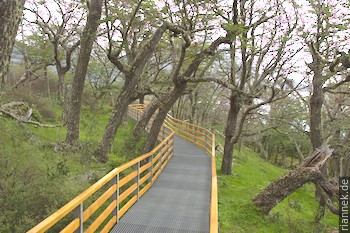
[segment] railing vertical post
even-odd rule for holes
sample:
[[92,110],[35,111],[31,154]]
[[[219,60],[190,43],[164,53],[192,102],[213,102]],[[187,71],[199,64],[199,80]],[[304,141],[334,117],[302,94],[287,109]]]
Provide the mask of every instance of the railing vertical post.
[[77,233],[83,233],[84,230],[83,225],[83,203],[84,202],[80,203],[80,205],[76,207],[75,211],[75,215],[77,218],[78,216],[80,220],[79,223],[79,228],[74,232]]
[[196,128],[195,130],[194,126],[192,126],[194,134],[194,142],[198,141],[196,139]]
[[172,148],[170,154],[171,152],[171,156],[174,156],[175,145],[174,142],[174,136],[172,136],[170,140],[170,146],[174,147]]
[[115,199],[117,203],[116,202],[116,207],[113,214],[114,215],[116,216],[117,223],[118,222],[118,218],[119,206],[119,172],[113,179],[113,185],[116,185],[116,191],[113,195],[112,197],[114,201]]
[[152,183],[153,177],[153,160],[154,154],[152,154],[150,158],[151,164],[150,168],[151,170],[151,175],[149,181],[149,183]]
[[167,153],[168,154],[166,159],[167,161],[168,164],[171,154],[172,153],[170,147],[171,149],[171,138],[169,138],[166,144],[167,146],[166,154]]
[[212,156],[216,157],[216,155],[215,152],[216,154],[215,147],[216,147],[215,134],[212,134]]
[[[162,166],[162,165],[161,161],[164,155],[164,153],[161,153],[161,154],[158,159],[159,167],[158,165],[158,170],[156,171],[161,170]],[[164,148],[165,144],[164,143],[162,147],[160,147],[159,151],[161,152]]]
[[207,144],[207,148],[208,147],[212,152],[212,146],[213,145],[209,146],[208,145],[212,144],[212,137],[210,133],[207,131],[206,132],[206,136],[205,136]]
[[140,161],[138,161],[137,166],[137,199],[138,201],[140,197],[139,193],[140,189]]
[[[164,143],[164,147],[167,149],[164,151],[164,153],[162,157],[164,157],[164,167],[166,165],[168,161],[167,162],[168,156],[168,151],[169,149],[168,140]],[[165,157],[166,154],[167,157]]]

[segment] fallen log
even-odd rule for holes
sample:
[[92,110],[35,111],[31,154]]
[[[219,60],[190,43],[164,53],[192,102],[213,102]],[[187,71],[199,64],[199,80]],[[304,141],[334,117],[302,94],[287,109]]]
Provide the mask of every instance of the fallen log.
[[330,149],[325,143],[321,148],[316,150],[302,163],[300,167],[294,170],[288,172],[283,176],[279,179],[273,182],[268,186],[259,194],[253,199],[253,202],[256,207],[258,207],[263,214],[268,214],[271,210],[274,207],[291,194],[296,190],[306,183],[311,182],[318,186],[322,188],[322,194],[325,198],[327,207],[331,210],[332,213],[339,214],[336,207],[331,203],[331,197],[335,195],[338,196],[337,188],[326,179],[320,170],[320,169],[326,162],[331,155],[332,155],[333,149]]
[[22,102],[10,102],[12,103],[5,104],[0,107],[0,112],[22,123],[32,124],[40,127],[51,128],[61,127],[65,125],[63,124],[55,125],[51,125],[45,124],[35,121],[29,119],[32,114],[32,109],[30,108],[25,115],[26,116],[19,116],[13,112],[7,109],[17,106],[21,106],[25,104]]
[[26,105],[25,104],[24,102],[16,102],[15,101],[1,105],[1,108],[4,109],[14,108],[14,107]]

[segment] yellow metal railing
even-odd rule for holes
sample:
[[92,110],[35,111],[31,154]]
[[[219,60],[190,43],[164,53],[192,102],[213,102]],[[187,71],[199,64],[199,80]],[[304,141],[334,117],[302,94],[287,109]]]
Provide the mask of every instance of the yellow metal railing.
[[[210,233],[218,233],[218,191],[217,182],[216,163],[215,140],[215,134],[203,127],[181,120],[175,118],[169,115],[168,115],[164,122],[167,129],[171,129],[179,136],[191,142],[201,148],[207,151],[211,158],[211,166],[212,184],[211,191],[210,214]],[[139,116],[146,105],[140,104],[131,105],[140,111]],[[147,127],[150,127],[151,123],[152,123],[154,118],[151,118],[150,123]]]
[[206,150],[211,157],[211,166],[212,184],[211,191],[210,214],[210,233],[218,233],[218,191],[217,182],[216,163],[215,140],[215,136],[212,132],[207,129],[191,123],[174,118],[169,115],[168,116],[165,121],[167,126],[173,129],[176,134],[193,143],[203,149]]
[[[68,222],[62,229],[54,229],[55,232],[93,232],[97,231],[102,232],[108,232],[126,212],[151,186],[158,177],[173,155],[174,139],[174,132],[170,129],[163,126],[160,136],[161,141],[153,150],[122,165],[114,169],[98,181],[57,211],[27,232],[31,233],[44,232],[52,228],[56,224],[66,217],[71,217],[72,221]],[[133,118],[139,118],[140,110],[134,107],[130,107],[128,111],[129,116]]]
[[[208,152],[211,157],[212,165],[212,181],[210,211],[210,233],[218,233],[218,207],[217,184],[215,149],[215,135],[205,128],[174,118],[168,115],[164,123],[158,136],[159,143],[153,150],[130,161],[114,169],[98,181],[57,211],[27,232],[29,233],[44,232],[50,229],[63,219],[69,217],[74,220],[69,221],[62,229],[54,231],[61,232],[108,232],[137,200],[149,189],[165,167],[173,155],[174,141],[174,133],[202,148]],[[144,109],[145,105],[139,104],[134,104],[129,106],[128,111],[128,116],[136,120],[140,118]],[[154,119],[153,116],[145,129],[149,130]]]

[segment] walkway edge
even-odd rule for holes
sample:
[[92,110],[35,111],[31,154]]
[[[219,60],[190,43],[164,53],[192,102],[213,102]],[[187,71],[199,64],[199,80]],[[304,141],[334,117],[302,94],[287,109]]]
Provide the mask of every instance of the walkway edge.
[[[218,202],[215,145],[215,135],[207,129],[172,117],[168,116],[164,122],[161,133],[158,138],[161,141],[158,146],[148,153],[140,156],[114,169],[86,190],[27,232],[30,233],[45,232],[70,213],[74,212],[74,219],[60,232],[83,232],[85,227],[87,232],[92,232],[103,227],[102,232],[108,232],[127,210],[149,189],[173,155],[174,134],[178,135],[190,142],[205,150],[211,157],[211,173],[212,178],[210,210],[210,233],[218,233]],[[110,182],[113,183],[106,191],[89,206],[85,209],[83,202]],[[145,106],[140,104],[129,105],[128,115],[137,120],[141,115]],[[106,209],[99,215],[98,215],[89,227],[83,225],[89,217],[93,215],[100,207]],[[129,170],[135,169],[127,175],[120,177],[120,172]],[[119,194],[120,188],[132,181],[137,183],[127,185]],[[112,213],[112,217],[105,223],[104,227],[100,225],[107,221],[107,216]],[[120,210],[119,206],[123,200],[127,201]],[[108,205],[106,208],[101,205]],[[109,201],[109,205],[105,202]]]

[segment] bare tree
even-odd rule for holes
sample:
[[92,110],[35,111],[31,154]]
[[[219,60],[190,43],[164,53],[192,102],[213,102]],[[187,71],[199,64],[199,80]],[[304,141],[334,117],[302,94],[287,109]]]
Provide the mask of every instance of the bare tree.
[[[325,93],[336,89],[342,85],[350,81],[350,75],[347,71],[350,66],[349,55],[344,52],[336,53],[339,48],[337,45],[337,33],[340,31],[338,27],[334,27],[330,22],[330,17],[337,12],[337,5],[342,5],[329,1],[323,1],[315,0],[309,2],[314,16],[315,16],[314,25],[315,30],[305,32],[304,38],[308,47],[308,50],[312,58],[312,62],[307,64],[312,74],[311,85],[311,93],[309,105],[310,129],[310,139],[313,149],[319,148],[322,144],[324,140],[324,133],[322,117],[322,112],[324,104]],[[318,189],[316,191],[316,198],[320,200],[320,204],[315,217],[315,222],[319,222],[324,215],[325,211],[326,200],[321,196],[322,190]],[[320,169],[327,178],[327,165],[326,165]],[[329,81],[332,77],[336,77],[336,82],[329,83]],[[333,28],[335,30],[329,30]]]
[[[212,79],[211,81],[216,82],[230,89],[230,108],[228,112],[225,133],[225,141],[222,166],[221,169],[224,174],[231,174],[232,170],[232,156],[234,144],[237,143],[243,130],[244,122],[252,111],[262,106],[289,94],[282,90],[286,88],[286,79],[290,71],[291,64],[288,63],[291,59],[299,50],[291,48],[291,43],[289,39],[293,33],[296,26],[296,19],[286,13],[285,7],[282,2],[278,1],[274,5],[269,4],[268,11],[260,11],[258,7],[264,7],[253,2],[234,0],[231,9],[217,9],[217,13],[227,22],[223,27],[232,39],[228,52],[225,56],[230,59],[230,64],[223,68],[228,70],[226,80]],[[284,12],[283,16],[277,12]]]
[[[208,34],[213,28],[209,25],[213,14],[212,9],[214,3],[208,2],[203,2],[189,1],[187,5],[177,2],[171,5],[167,2],[168,18],[170,22],[178,22],[179,28],[176,32],[175,36],[181,36],[181,41],[177,40],[171,41],[170,47],[173,63],[171,73],[167,76],[170,83],[166,89],[166,93],[157,97],[160,102],[159,107],[153,122],[144,147],[143,152],[149,152],[154,146],[161,126],[169,111],[175,103],[182,95],[191,91],[194,87],[187,85],[191,82],[198,83],[193,79],[202,77],[213,61],[208,61],[204,66],[200,67],[210,57],[214,56],[218,47],[222,44],[229,43],[230,39],[226,37],[220,37],[208,43]],[[198,39],[201,35],[202,39]]]
[[[213,131],[217,130],[222,131],[220,122],[224,121],[224,115],[228,108],[226,102],[227,97],[224,93],[228,90],[220,85],[221,84],[207,82],[203,83],[198,83],[194,82],[189,85],[189,93],[180,97],[176,104],[172,108],[172,114],[177,118],[181,119],[213,129]],[[223,75],[219,68],[218,63],[222,58],[218,58],[218,56],[212,56],[213,63],[209,69],[204,73],[203,79],[219,77]],[[220,51],[217,53],[220,54]]]
[[350,174],[349,161],[349,145],[350,122],[348,118],[350,111],[349,105],[350,95],[341,92],[344,91],[349,90],[349,85],[344,85],[343,87],[339,87],[335,92],[331,92],[325,93],[324,105],[323,112],[326,114],[323,114],[323,128],[325,132],[326,136],[331,135],[331,142],[333,149],[334,147],[333,157],[328,163],[328,175],[329,179],[336,183],[338,182],[338,176],[347,176]]
[[94,47],[88,69],[87,79],[93,94],[94,100],[90,104],[91,109],[93,110],[101,100],[111,96],[114,96],[117,91],[118,93],[120,86],[121,81],[122,83],[122,76],[120,71],[118,71],[116,67],[110,62],[105,53],[100,47],[96,46]]
[[[154,120],[147,139],[143,152],[147,152],[151,150],[155,143],[162,124],[167,115],[167,114],[176,101],[180,98],[185,91],[189,82],[197,82],[204,74],[208,67],[204,68],[200,73],[198,79],[196,79],[196,73],[200,64],[208,57],[215,55],[215,51],[221,44],[225,44],[230,43],[230,39],[226,37],[220,37],[212,42],[210,46],[197,53],[194,58],[186,68],[182,68],[184,66],[184,62],[186,50],[190,45],[188,39],[184,39],[184,42],[181,49],[181,53],[180,58],[171,76],[174,86],[170,93],[162,99],[158,112]],[[180,69],[185,69],[181,74]]]
[[[307,182],[311,182],[315,183],[317,192],[316,193],[320,202],[315,217],[315,222],[318,223],[323,216],[325,211],[325,207],[328,207],[332,213],[339,214],[338,208],[332,203],[332,196],[338,196],[336,188],[328,180],[326,163],[328,159],[333,168],[340,165],[336,155],[338,146],[334,152],[325,145],[329,142],[323,142],[325,138],[332,134],[337,140],[346,143],[348,139],[345,131],[341,132],[345,137],[339,138],[340,130],[333,124],[333,129],[327,131],[325,126],[331,122],[324,121],[324,109],[328,113],[329,121],[333,121],[336,117],[336,113],[339,113],[339,105],[342,101],[338,100],[338,104],[334,104],[332,107],[325,105],[325,99],[327,96],[327,92],[337,92],[337,88],[339,88],[350,81],[349,74],[347,70],[350,66],[349,55],[344,52],[337,53],[337,43],[339,46],[337,34],[342,27],[331,25],[329,17],[333,16],[332,11],[336,17],[340,17],[335,13],[340,12],[336,10],[337,5],[343,5],[329,1],[315,1],[309,2],[314,18],[307,18],[309,23],[314,23],[315,27],[310,27],[310,31],[306,30],[303,35],[307,45],[312,61],[307,64],[312,76],[311,81],[311,93],[309,105],[310,131],[307,135],[309,136],[314,152],[299,168],[289,172],[280,179],[272,183],[261,193],[253,200],[254,204],[261,208],[262,212],[266,214],[278,203],[300,186]],[[336,156],[329,157],[332,153]]]
[[[11,88],[18,88],[22,84],[33,81],[39,78],[37,71],[42,70],[47,71],[47,67],[53,64],[53,57],[51,52],[50,54],[50,44],[46,40],[42,40],[42,38],[40,35],[36,35],[24,36],[24,27],[23,23],[21,27],[21,32],[22,38],[16,42],[15,46],[18,51],[22,54],[23,58],[25,71],[23,75],[16,82]],[[49,94],[49,88],[48,91]]]
[[[174,33],[179,33],[180,28],[173,24],[168,22],[163,22],[160,26],[158,22],[150,20],[149,23],[141,22],[137,16],[142,5],[143,0],[140,0],[133,10],[131,15],[120,15],[117,23],[117,18],[106,23],[109,46],[107,50],[108,58],[120,71],[124,77],[124,84],[116,100],[112,115],[108,122],[98,148],[95,152],[95,156],[102,161],[107,161],[107,154],[111,149],[117,131],[127,110],[128,105],[133,101],[145,95],[137,91],[141,89],[140,82],[144,73],[144,67],[148,64],[164,34],[168,30]],[[121,44],[117,45],[113,38],[118,31],[122,38]],[[157,17],[148,13],[144,15],[148,19]],[[124,6],[122,2],[120,6],[113,6],[123,8]],[[109,18],[109,12],[105,13]],[[122,54],[125,53],[125,58]],[[118,14],[123,14],[119,12]]]
[[[82,4],[78,2],[66,2],[58,0],[40,2],[31,0],[29,1],[25,10],[29,13],[34,15],[35,19],[34,21],[27,20],[31,24],[37,25],[40,34],[44,34],[52,45],[54,55],[53,57],[58,76],[58,84],[57,97],[59,101],[63,101],[64,95],[65,74],[71,69],[72,57],[73,52],[77,49],[80,44],[81,23],[85,20],[85,10],[82,9]],[[32,33],[35,34],[37,29],[33,29]]]

